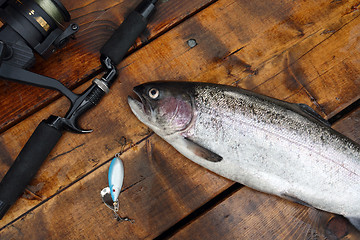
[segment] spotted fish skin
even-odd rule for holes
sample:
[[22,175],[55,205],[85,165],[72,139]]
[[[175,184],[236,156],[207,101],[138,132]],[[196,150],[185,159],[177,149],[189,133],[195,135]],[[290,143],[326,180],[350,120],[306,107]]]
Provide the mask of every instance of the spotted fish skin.
[[[289,103],[254,93],[243,89],[222,85],[203,83],[177,82],[152,82],[135,87],[134,90],[140,98],[141,102],[129,97],[129,105],[134,114],[144,123],[186,157],[206,168],[220,175],[260,191],[272,194],[323,210],[348,217],[355,226],[360,222],[360,145],[329,127],[324,120],[309,107],[305,105]],[[150,89],[154,93],[158,91],[157,98],[151,98],[149,94]]]

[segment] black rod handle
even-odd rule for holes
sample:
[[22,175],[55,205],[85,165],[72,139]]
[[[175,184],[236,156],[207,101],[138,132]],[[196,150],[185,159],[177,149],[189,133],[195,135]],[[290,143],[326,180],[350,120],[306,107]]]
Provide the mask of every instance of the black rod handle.
[[137,8],[128,15],[123,22],[115,31],[108,41],[104,45],[101,49],[100,52],[103,57],[109,57],[115,65],[119,64],[132,45],[134,44],[136,40],[145,29],[149,18],[155,10],[155,5],[156,1],[152,0],[143,0],[137,7]]
[[21,195],[24,192],[25,188],[33,178],[39,169],[41,165],[58,141],[62,135],[62,132],[44,121],[42,121],[35,130],[32,135],[23,148],[3,179],[0,184],[0,220],[11,206]]

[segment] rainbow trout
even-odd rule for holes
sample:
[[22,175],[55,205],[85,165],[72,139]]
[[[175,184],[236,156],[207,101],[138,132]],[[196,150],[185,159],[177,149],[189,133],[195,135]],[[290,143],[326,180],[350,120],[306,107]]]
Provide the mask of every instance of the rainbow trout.
[[360,230],[360,145],[332,129],[326,120],[305,104],[295,104],[282,101],[234,87],[206,83],[184,82],[152,82],[134,87],[134,92],[139,96],[140,102],[130,97],[128,101],[131,109],[138,119],[190,160],[222,176],[257,190],[271,194],[322,210],[345,216]]

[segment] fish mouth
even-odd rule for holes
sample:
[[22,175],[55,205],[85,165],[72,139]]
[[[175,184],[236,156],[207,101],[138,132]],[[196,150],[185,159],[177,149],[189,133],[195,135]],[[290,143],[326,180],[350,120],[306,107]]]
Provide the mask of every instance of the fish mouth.
[[141,86],[136,86],[138,87],[134,87],[133,91],[136,95],[139,98],[137,99],[136,99],[130,96],[128,96],[128,103],[132,111],[139,119],[143,119],[145,116],[149,115],[151,111],[151,107],[147,104],[147,102],[140,92],[142,92],[141,89],[138,88]]

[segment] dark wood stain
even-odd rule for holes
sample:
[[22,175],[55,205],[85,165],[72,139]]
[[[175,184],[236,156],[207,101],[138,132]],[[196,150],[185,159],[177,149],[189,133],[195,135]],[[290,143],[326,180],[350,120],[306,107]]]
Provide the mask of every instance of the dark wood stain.
[[[81,126],[95,129],[93,133],[86,135],[64,133],[64,138],[53,151],[23,195],[1,221],[0,239],[85,239],[89,238],[132,239],[213,239],[360,239],[360,233],[344,218],[309,208],[272,196],[254,191],[217,176],[188,160],[137,120],[127,105],[126,98],[133,86],[156,78],[215,82],[229,85],[234,84],[271,96],[309,104],[325,117],[335,115],[333,127],[359,143],[359,108],[356,104],[360,98],[358,77],[360,73],[359,55],[356,51],[356,31],[359,24],[358,10],[359,2],[355,0],[345,1],[249,1],[183,0],[180,5],[178,1],[159,1],[158,10],[144,35],[137,41],[129,56],[121,65],[122,70],[109,95],[80,121]],[[58,79],[70,88],[82,88],[100,72],[99,55],[98,50],[127,14],[140,0],[76,1],[62,0],[81,29],[74,41],[47,60],[37,58],[37,64],[30,70]],[[13,160],[10,155],[20,150],[27,137],[23,132],[34,127],[39,120],[47,118],[51,114],[65,114],[69,103],[56,92],[0,80],[0,134],[0,175],[4,175]],[[107,185],[107,172],[111,160],[118,151],[124,161],[125,173],[124,186],[120,198],[120,215],[135,219],[135,223],[117,223],[111,212],[102,203],[98,192]],[[186,42],[193,38],[198,45],[191,48]],[[15,139],[4,144],[2,139]],[[48,110],[39,112],[46,105]]]
[[[70,11],[73,21],[77,23],[80,27],[79,31],[76,35],[76,40],[71,41],[68,45],[46,60],[38,58],[36,64],[31,71],[57,79],[70,88],[84,82],[83,77],[91,74],[100,67],[99,56],[99,50],[108,38],[117,27],[136,2],[131,2],[123,0],[118,4],[112,5],[113,1],[105,2],[96,0],[89,4],[85,2],[77,3],[67,0],[61,1]],[[0,132],[4,131],[29,115],[50,103],[60,96],[57,92],[34,87],[11,83],[7,83],[2,80],[0,82],[0,96],[2,100],[0,103],[0,107],[3,111],[0,112]],[[187,0],[186,3],[179,4],[175,1],[170,1],[159,4],[158,8],[159,14],[156,15],[156,21],[151,23],[148,28],[150,33],[146,38],[149,39],[154,37],[175,25],[180,20],[210,2],[206,0],[201,0],[193,1]],[[156,24],[164,24],[164,21],[168,23],[160,29]],[[108,11],[99,12],[98,9],[109,9]],[[137,41],[137,46],[141,45],[141,41]],[[126,11],[123,10],[126,5]]]
[[258,17],[266,19],[267,18],[273,18],[281,20],[288,17],[291,12],[291,10],[293,6],[290,1],[285,0],[277,1],[271,4],[267,4],[266,2],[259,0],[254,1],[248,0],[244,1],[239,1],[238,4],[242,7],[240,8],[248,9],[248,11],[252,13]]
[[290,91],[298,91],[300,88],[305,91],[310,100],[321,114],[325,115],[326,114],[323,107],[319,104],[317,100],[318,98],[308,86],[309,80],[304,76],[303,71],[300,66],[298,62],[293,60],[291,56],[291,52],[287,52],[284,63],[285,64],[284,68],[287,76],[285,83],[287,87]]
[[1,167],[2,171],[0,171],[0,176],[1,178],[5,175],[6,171],[5,169],[8,169],[11,165],[13,162],[13,161],[9,153],[7,148],[2,141],[1,137],[0,139],[0,151]]
[[191,23],[182,28],[182,38],[185,43],[190,39],[194,39],[197,43],[196,50],[206,59],[211,59],[212,62],[217,63],[221,62],[226,55],[230,52],[222,42],[218,38],[216,34],[204,28],[199,22],[194,19],[190,19]]
[[335,237],[338,239],[340,239],[348,235],[349,231],[348,227],[349,223],[346,219],[340,216],[336,216],[329,221],[326,227],[326,231],[325,232],[329,238]]
[[[147,140],[146,149],[147,156],[149,163],[150,168],[148,169],[153,172],[154,180],[152,184],[154,189],[160,188],[164,189],[167,196],[167,200],[162,202],[162,207],[171,209],[174,208],[172,211],[178,211],[176,206],[179,205],[185,206],[187,208],[191,207],[192,204],[185,201],[182,196],[192,191],[192,184],[187,184],[188,180],[184,178],[180,187],[176,185],[176,182],[170,182],[170,180],[181,179],[184,177],[184,173],[183,173],[181,168],[178,169],[173,166],[169,164],[169,157],[160,152],[149,140]],[[182,157],[175,161],[190,161]],[[198,192],[200,196],[204,193]],[[169,144],[167,148],[172,148]],[[151,212],[155,209],[151,208]],[[201,191],[200,187],[198,190]],[[158,210],[161,211],[161,209]]]

